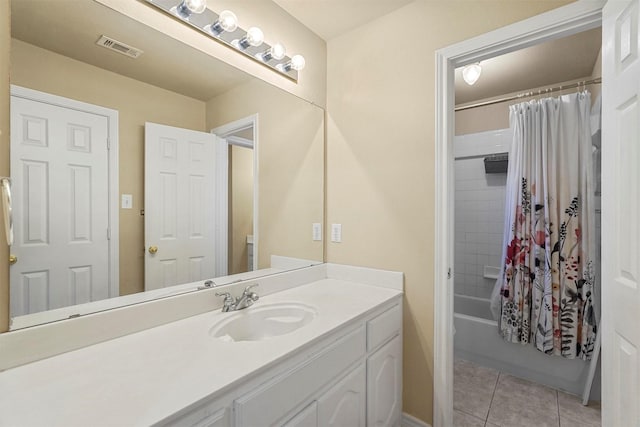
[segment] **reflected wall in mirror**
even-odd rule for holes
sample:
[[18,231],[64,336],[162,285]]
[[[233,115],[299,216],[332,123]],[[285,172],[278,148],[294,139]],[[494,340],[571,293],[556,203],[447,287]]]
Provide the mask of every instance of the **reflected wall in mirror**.
[[[145,300],[145,260],[153,256],[160,260],[169,237],[162,243],[150,242],[145,233],[145,220],[154,217],[166,222],[171,217],[176,233],[183,228],[197,236],[203,229],[189,227],[194,217],[201,227],[220,226],[217,214],[210,218],[201,205],[215,199],[220,180],[204,185],[194,167],[185,167],[192,180],[190,210],[184,211],[186,221],[171,215],[183,204],[165,198],[160,201],[164,211],[144,205],[150,189],[145,175],[145,122],[211,135],[211,131],[249,117],[256,117],[252,133],[254,148],[242,152],[237,141],[249,140],[246,129],[224,135],[216,141],[227,163],[226,238],[222,250],[207,246],[202,252],[218,260],[217,265],[181,266],[161,261],[163,287],[174,283],[167,279],[179,268],[187,268],[188,282],[212,278],[211,271],[238,273],[251,269],[251,248],[256,261],[252,265],[268,274],[272,254],[322,262],[323,242],[312,241],[311,224],[323,221],[324,110],[244,73],[93,1],[12,0],[11,84],[15,86],[116,112],[117,125],[114,131],[118,154],[111,163],[104,150],[95,160],[86,159],[102,145],[116,120],[100,112],[83,118],[72,105],[71,118],[45,105],[43,112],[17,98],[12,113],[12,133],[21,137],[11,141],[12,178],[16,180],[21,208],[13,251],[18,251],[19,262],[11,267],[11,282],[13,329],[93,311],[95,304],[75,305],[110,297],[109,307]],[[144,51],[136,60],[95,44],[104,35]],[[95,258],[111,262],[101,272],[87,260],[73,260],[69,246],[86,256],[88,244],[100,240],[107,246],[97,248]],[[219,171],[215,158],[202,154],[201,145],[191,145],[184,154],[201,163],[202,170],[215,176]],[[60,277],[50,281],[51,269],[33,260],[50,259],[50,264],[61,266]],[[182,153],[165,137],[161,151],[165,157]],[[154,183],[179,195],[165,170],[163,182]],[[96,287],[111,271],[117,271],[100,292]],[[42,158],[45,147],[59,147],[60,151]],[[61,240],[63,245],[52,251],[54,237]],[[60,121],[59,138],[50,133]],[[109,241],[108,231],[120,229]],[[9,307],[0,307],[5,317]],[[108,249],[117,236],[118,244]]]

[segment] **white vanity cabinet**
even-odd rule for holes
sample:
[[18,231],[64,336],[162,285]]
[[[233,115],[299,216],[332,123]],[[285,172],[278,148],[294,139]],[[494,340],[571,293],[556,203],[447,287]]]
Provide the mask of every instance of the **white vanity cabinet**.
[[339,427],[344,426],[365,427],[366,423],[366,375],[364,363],[360,365],[351,371],[345,378],[341,380],[325,393],[318,400],[318,426],[324,426]]
[[400,336],[396,336],[367,359],[367,426],[372,427],[384,427],[388,426],[399,427],[401,420],[402,360],[402,345]]
[[401,413],[402,337],[402,301],[397,297],[392,304],[387,304],[365,318],[349,323],[308,350],[295,355],[210,403],[201,404],[190,410],[174,415],[158,425],[169,426],[251,427],[274,426],[299,427],[388,427],[399,426]]
[[283,427],[318,427],[318,401],[314,401],[305,408],[283,424]]
[[369,353],[367,360],[367,426],[372,427],[400,426],[401,418],[402,368],[402,340],[398,327],[402,321],[402,313],[401,304],[394,306],[367,322],[367,345]]

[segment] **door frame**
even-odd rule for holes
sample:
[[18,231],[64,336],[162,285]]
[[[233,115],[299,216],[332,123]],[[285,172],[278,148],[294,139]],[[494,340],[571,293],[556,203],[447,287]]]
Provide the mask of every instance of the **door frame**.
[[[214,134],[219,138],[216,143],[216,214],[215,237],[216,261],[216,276],[227,275],[228,269],[228,172],[229,163],[228,146],[235,145],[253,149],[253,245],[254,249],[253,258],[253,270],[258,270],[259,241],[258,218],[259,187],[258,180],[259,169],[258,156],[258,127],[259,119],[257,113],[240,119],[212,129],[210,132]],[[249,128],[253,128],[253,141],[237,137],[228,137],[232,134]],[[219,274],[221,270],[225,274]]]
[[107,122],[108,140],[108,179],[109,191],[108,204],[109,264],[109,298],[119,297],[119,158],[118,111],[108,108],[40,91],[11,84],[9,95],[29,100],[106,117]]
[[453,425],[453,314],[454,216],[454,160],[453,139],[455,132],[455,103],[454,72],[455,68],[521,49],[550,40],[564,37],[601,26],[602,20],[602,9],[606,0],[580,0],[570,4],[461,42],[436,51],[436,188],[434,290],[434,364],[433,423],[434,427]]

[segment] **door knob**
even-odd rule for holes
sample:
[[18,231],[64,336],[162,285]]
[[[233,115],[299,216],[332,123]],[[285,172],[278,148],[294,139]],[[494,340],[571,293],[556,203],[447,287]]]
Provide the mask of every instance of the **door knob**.
[[17,263],[18,259],[18,257],[17,256],[12,254],[12,255],[9,256],[9,264],[12,265]]
[[158,249],[158,247],[156,246],[150,246],[148,250],[149,253],[152,254],[152,255],[157,253]]

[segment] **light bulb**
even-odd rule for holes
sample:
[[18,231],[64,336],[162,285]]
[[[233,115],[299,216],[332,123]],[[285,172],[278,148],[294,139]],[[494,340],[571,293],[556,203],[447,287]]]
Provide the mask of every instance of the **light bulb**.
[[286,54],[286,50],[284,46],[280,43],[276,43],[271,47],[267,50],[261,53],[256,54],[256,58],[260,59],[264,62],[267,62],[272,59],[280,60],[284,58]]
[[283,72],[288,72],[292,69],[298,71],[302,70],[305,66],[305,58],[301,55],[294,55],[289,61],[283,64],[277,64],[276,67],[279,70]]
[[272,57],[277,60],[280,60],[284,58],[286,54],[286,50],[284,46],[280,43],[276,43],[271,47],[270,52],[271,57]]
[[184,0],[176,7],[176,11],[178,15],[184,18],[187,18],[193,13],[199,14],[205,11],[206,7],[206,0]]
[[210,25],[210,30],[214,35],[218,35],[224,32],[232,32],[236,30],[238,26],[237,19],[236,15],[232,12],[228,10],[224,10],[219,14],[218,18],[215,22]]
[[226,10],[220,13],[218,20],[220,26],[224,31],[231,32],[236,31],[238,24],[236,15],[232,11]]
[[252,46],[256,47],[261,45],[264,40],[264,36],[263,31],[256,27],[252,27],[247,30],[246,36],[240,40],[239,45],[243,48],[247,48],[248,46]]
[[294,55],[291,59],[290,64],[291,68],[297,71],[298,71],[302,70],[305,66],[306,62],[303,56],[301,55]]
[[472,85],[476,83],[480,76],[482,71],[482,69],[479,63],[474,63],[476,64],[471,64],[464,67],[462,71],[462,75],[464,80],[468,85]]

